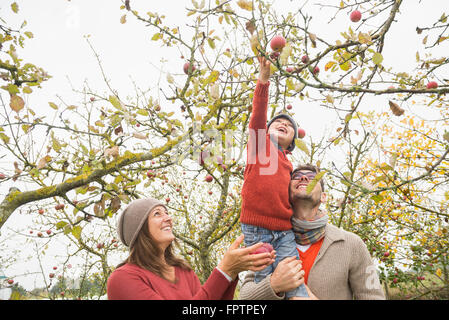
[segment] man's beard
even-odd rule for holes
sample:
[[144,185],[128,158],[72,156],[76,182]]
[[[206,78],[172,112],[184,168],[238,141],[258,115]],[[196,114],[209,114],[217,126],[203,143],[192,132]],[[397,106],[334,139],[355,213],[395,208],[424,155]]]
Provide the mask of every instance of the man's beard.
[[317,199],[314,199],[312,194],[300,194],[298,195],[294,195],[292,201],[293,199],[292,204],[293,204],[300,201],[304,203],[304,202],[308,202],[308,205],[312,207],[315,207],[321,204],[321,200],[319,196]]

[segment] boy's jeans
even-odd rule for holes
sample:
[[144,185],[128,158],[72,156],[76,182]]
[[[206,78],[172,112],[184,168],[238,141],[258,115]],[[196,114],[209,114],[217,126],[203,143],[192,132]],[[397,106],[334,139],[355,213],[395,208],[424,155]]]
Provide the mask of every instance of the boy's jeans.
[[[295,256],[299,259],[299,255],[296,247],[295,236],[292,230],[282,231],[273,231],[260,227],[241,223],[241,228],[244,235],[244,242],[247,247],[260,242],[270,243],[276,252],[276,259],[274,263],[262,270],[255,273],[255,282],[258,283],[274,271],[279,262],[288,257]],[[290,298],[295,296],[300,297],[309,297],[304,283],[297,288],[292,290],[293,291],[286,292],[286,297]]]

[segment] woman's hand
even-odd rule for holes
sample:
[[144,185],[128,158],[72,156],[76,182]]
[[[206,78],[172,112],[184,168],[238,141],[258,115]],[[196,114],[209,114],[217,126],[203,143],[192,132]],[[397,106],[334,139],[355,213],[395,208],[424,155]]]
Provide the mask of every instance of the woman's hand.
[[244,238],[243,234],[233,242],[218,265],[221,270],[230,276],[235,279],[240,272],[248,270],[255,271],[259,271],[272,264],[275,260],[275,251],[256,254],[251,253],[261,247],[264,243],[258,243],[249,247],[239,248]]
[[258,80],[262,83],[264,84],[268,82],[270,77],[270,68],[271,62],[268,60],[263,56],[258,56],[258,58],[260,66],[259,76]]
[[271,276],[270,281],[271,286],[275,293],[287,292],[296,288],[304,283],[304,271],[300,269],[302,269],[302,265],[301,261],[292,256],[284,259],[279,263],[274,271]]

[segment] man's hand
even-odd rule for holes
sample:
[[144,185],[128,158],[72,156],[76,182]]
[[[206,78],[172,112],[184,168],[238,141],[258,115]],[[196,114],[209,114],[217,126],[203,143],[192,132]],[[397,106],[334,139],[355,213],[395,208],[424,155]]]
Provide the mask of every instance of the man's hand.
[[259,76],[258,80],[263,84],[267,83],[269,81],[270,75],[270,68],[271,62],[268,60],[263,56],[259,56],[258,58],[260,66]]
[[270,279],[270,283],[272,288],[277,294],[282,292],[286,292],[294,289],[304,283],[304,272],[302,269],[302,264],[300,260],[297,260],[295,256],[286,258],[280,262],[272,274]]
[[307,292],[309,296],[310,297],[293,297],[288,300],[319,300],[311,291],[307,285],[305,285]]

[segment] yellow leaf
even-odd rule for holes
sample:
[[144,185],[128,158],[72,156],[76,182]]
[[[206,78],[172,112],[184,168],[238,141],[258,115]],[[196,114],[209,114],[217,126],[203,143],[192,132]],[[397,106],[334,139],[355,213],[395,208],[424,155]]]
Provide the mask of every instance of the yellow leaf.
[[12,95],[10,101],[10,106],[12,110],[18,113],[24,108],[24,101],[20,96],[14,95]]
[[306,193],[310,194],[315,187],[318,182],[319,182],[326,172],[327,171],[321,171],[310,181],[306,188]]
[[436,275],[439,277],[441,277],[442,273],[442,271],[439,267],[436,271]]
[[335,65],[337,63],[334,61],[328,61],[330,62],[326,63],[325,67],[325,71],[328,71],[331,67]]
[[310,156],[310,152],[305,143],[302,139],[297,139],[299,138],[295,139],[295,143],[296,147],[297,147],[308,155]]
[[243,9],[248,11],[252,11],[253,7],[252,6],[252,1],[248,0],[248,1],[243,0],[239,0],[237,3],[238,6]]
[[58,107],[55,103],[51,102],[49,102],[50,107],[51,107],[56,110],[58,109]]
[[120,23],[122,24],[126,23],[126,14],[124,15],[120,18]]

